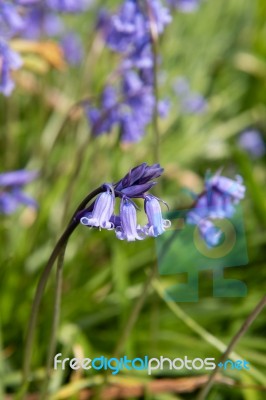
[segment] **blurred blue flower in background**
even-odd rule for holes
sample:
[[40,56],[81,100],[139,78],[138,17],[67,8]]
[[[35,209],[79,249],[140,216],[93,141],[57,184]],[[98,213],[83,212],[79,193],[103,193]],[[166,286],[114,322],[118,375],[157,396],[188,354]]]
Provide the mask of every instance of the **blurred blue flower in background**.
[[221,237],[218,230],[210,219],[218,219],[231,218],[235,212],[235,206],[244,198],[246,189],[240,176],[236,176],[236,181],[220,175],[219,171],[215,175],[205,178],[205,189],[201,194],[197,196],[194,206],[187,214],[187,223],[193,225],[197,225],[201,235],[209,246],[214,246],[218,244]]
[[201,0],[168,0],[168,2],[172,7],[176,8],[181,11],[187,13],[195,11],[198,9]]
[[[144,84],[137,72],[132,70],[126,70],[122,78],[121,86],[119,93],[114,88],[107,86],[103,92],[101,105],[102,109],[95,108],[88,104],[84,107],[88,120],[92,127],[92,134],[97,135],[111,131],[116,123],[119,127],[122,142],[136,142],[140,140],[145,133],[145,129],[152,119],[155,102],[152,86]],[[160,107],[162,114],[165,114],[167,106],[162,103]]]
[[34,7],[28,9],[25,15],[25,27],[21,34],[22,37],[29,39],[38,39],[44,36],[51,37],[56,36],[63,33],[64,27],[63,22],[59,16],[52,12],[46,7],[41,4]]
[[243,149],[253,158],[259,158],[265,155],[266,151],[266,147],[265,143],[261,134],[258,130],[253,129],[249,129],[240,134],[238,141],[238,145]]
[[0,38],[0,93],[2,93],[6,96],[9,96],[13,90],[15,85],[11,75],[11,71],[17,69],[21,67],[23,63],[21,58],[18,53],[10,49],[10,48],[6,42]]
[[207,100],[201,94],[197,93],[191,91],[189,81],[184,77],[179,77],[174,84],[174,90],[180,100],[182,111],[189,114],[199,114],[203,113],[207,111],[208,105]]
[[61,37],[60,42],[66,61],[71,65],[76,65],[80,64],[83,58],[84,54],[82,43],[79,36],[74,32],[67,32]]
[[8,38],[13,36],[23,29],[24,25],[24,21],[18,10],[16,6],[8,2],[4,2],[6,1],[0,3],[0,36]]
[[5,214],[10,214],[14,212],[20,205],[24,205],[36,208],[37,204],[35,200],[23,193],[23,187],[27,184],[33,181],[39,175],[34,171],[18,170],[0,174],[0,213]]

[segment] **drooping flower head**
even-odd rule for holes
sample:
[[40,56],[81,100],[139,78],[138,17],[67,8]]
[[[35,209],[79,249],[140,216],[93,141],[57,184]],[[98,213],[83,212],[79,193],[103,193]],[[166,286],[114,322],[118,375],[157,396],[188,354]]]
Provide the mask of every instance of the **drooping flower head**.
[[[156,183],[155,179],[159,177],[163,171],[159,164],[149,166],[144,163],[132,169],[123,179],[114,184],[107,184],[103,185],[104,191],[98,196],[93,204],[86,210],[79,213],[78,217],[81,224],[91,227],[97,227],[110,230],[114,229],[118,239],[129,241],[142,240],[150,236],[156,237],[163,233],[166,228],[170,226],[170,222],[163,220],[160,207],[159,199],[147,193]],[[144,208],[148,219],[147,225],[142,227],[137,222],[137,206],[132,199],[145,199],[145,204]],[[115,198],[120,198],[120,210],[119,215],[114,215]]]
[[181,77],[177,79],[174,85],[174,89],[180,101],[181,108],[183,113],[190,114],[201,114],[207,111],[208,105],[207,100],[199,93],[191,91],[189,82],[185,77]]
[[10,214],[14,212],[21,205],[25,205],[36,208],[37,204],[35,200],[28,196],[22,191],[25,185],[31,182],[36,178],[38,174],[33,171],[19,170],[15,171],[3,173],[0,174],[0,213],[5,214]]

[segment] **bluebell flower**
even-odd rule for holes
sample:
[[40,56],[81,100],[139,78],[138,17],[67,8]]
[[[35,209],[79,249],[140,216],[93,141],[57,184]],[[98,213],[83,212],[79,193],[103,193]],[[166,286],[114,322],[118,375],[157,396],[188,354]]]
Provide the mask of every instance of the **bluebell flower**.
[[72,65],[78,65],[82,61],[84,53],[83,48],[81,41],[79,37],[76,33],[72,32],[68,32],[62,36],[60,40],[60,44],[63,50],[64,56],[67,62]]
[[202,0],[168,0],[168,2],[172,7],[176,8],[181,11],[187,13],[189,13],[197,10],[200,4],[200,1]]
[[24,24],[23,18],[22,17],[19,12],[17,7],[15,5],[5,1],[0,3],[0,35],[3,37],[7,37],[5,38],[11,37],[18,33],[23,28]]
[[31,182],[36,178],[38,174],[33,171],[20,170],[16,171],[13,171],[0,174],[0,213],[5,214],[10,214],[14,212],[21,205],[25,205],[36,208],[37,204],[35,200],[28,196],[23,192],[23,187],[27,184]]
[[10,49],[7,43],[0,38],[0,93],[2,93],[6,96],[9,96],[13,90],[15,85],[12,79],[12,74],[11,76],[12,70],[19,69],[23,63],[21,58],[18,53]]
[[265,143],[261,134],[258,130],[253,129],[249,129],[241,133],[238,140],[238,145],[243,149],[253,158],[259,158],[265,155],[266,151],[266,147]]
[[170,227],[171,223],[169,220],[167,220],[163,219],[159,200],[154,196],[152,195],[146,195],[145,198],[144,208],[148,218],[148,223],[145,227],[144,229],[147,235],[150,236],[156,237],[162,234],[165,230],[165,229]]
[[132,241],[139,240],[143,240],[145,237],[143,230],[137,223],[137,215],[135,206],[132,201],[123,196],[121,201],[120,210],[120,214],[121,226],[118,226],[115,231],[116,233],[116,237],[121,240]]
[[114,210],[114,206],[115,200],[114,191],[111,185],[106,184],[106,191],[97,196],[92,212],[86,213],[81,217],[80,222],[84,225],[97,227],[107,229],[109,230],[114,228],[114,226],[110,219],[113,214]]
[[[214,175],[205,179],[205,190],[198,196],[192,209],[187,213],[186,220],[188,224],[197,225],[202,236],[209,245],[216,242],[218,243],[221,236],[218,229],[210,220],[213,219],[218,219],[231,218],[234,214],[236,205],[244,198],[246,189],[240,176],[236,176],[235,180],[222,176],[221,176],[219,172]],[[212,225],[207,222],[208,220]]]
[[[103,192],[96,198],[95,202],[86,209],[80,212],[76,217],[82,224],[91,227],[97,227],[111,230],[115,229],[117,239],[129,241],[142,240],[150,236],[157,236],[163,233],[166,228],[170,226],[170,221],[166,221],[162,217],[159,201],[161,201],[155,197],[147,193],[156,183],[155,179],[162,174],[163,170],[159,164],[149,166],[144,163],[132,169],[124,178],[114,184],[107,184],[103,185]],[[136,198],[145,199],[144,207],[148,220],[148,224],[143,227],[137,224],[137,215],[136,206],[132,199]],[[121,198],[119,215],[114,215],[115,203],[115,198]]]

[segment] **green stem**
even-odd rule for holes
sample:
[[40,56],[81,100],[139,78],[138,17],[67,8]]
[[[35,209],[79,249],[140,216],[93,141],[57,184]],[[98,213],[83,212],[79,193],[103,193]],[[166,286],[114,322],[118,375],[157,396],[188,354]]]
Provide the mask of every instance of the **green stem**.
[[60,312],[62,289],[63,266],[66,246],[63,247],[58,257],[57,262],[56,280],[55,289],[54,309],[53,316],[49,347],[48,346],[48,351],[46,367],[46,374],[43,386],[42,398],[43,400],[47,397],[48,391],[48,387],[51,375],[51,369],[52,361],[54,356],[56,345],[56,339],[57,333],[60,317]]
[[[219,350],[221,353],[225,352],[227,348],[226,344],[207,331],[201,326],[182,309],[178,304],[171,300],[166,299],[163,286],[159,282],[158,280],[153,280],[153,286],[158,294],[165,302],[171,311],[182,321],[193,331],[198,335],[205,341],[215,348]],[[259,371],[254,367],[248,372],[261,383],[264,384],[265,382],[265,376]],[[241,356],[235,352],[232,352],[231,355],[232,360],[235,361],[241,359]]]
[[[231,353],[233,349],[241,338],[246,332],[250,326],[266,305],[266,296],[264,296],[244,322],[240,329],[232,339],[225,351],[219,360],[218,365],[221,361],[223,363],[228,358]],[[206,384],[202,389],[199,394],[196,400],[205,400],[207,396],[213,385],[216,376],[219,370],[217,364],[216,367],[211,374]]]
[[22,388],[20,393],[22,396],[26,393],[29,383],[30,365],[32,356],[34,336],[36,327],[37,318],[40,306],[40,304],[46,285],[53,266],[56,260],[62,251],[67,245],[67,243],[71,235],[77,227],[79,225],[79,221],[75,219],[76,214],[80,211],[84,209],[88,203],[90,201],[97,195],[103,191],[103,187],[99,187],[88,195],[80,204],[77,208],[73,215],[69,224],[64,232],[58,241],[54,249],[51,254],[49,259],[43,271],[38,284],[33,302],[29,323],[26,339],[25,350],[23,364],[23,375]]

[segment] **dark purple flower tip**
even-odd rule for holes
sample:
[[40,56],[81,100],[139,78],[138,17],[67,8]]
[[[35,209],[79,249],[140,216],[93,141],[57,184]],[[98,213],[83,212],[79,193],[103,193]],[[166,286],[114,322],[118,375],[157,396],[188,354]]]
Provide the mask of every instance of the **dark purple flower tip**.
[[147,183],[151,183],[150,181],[159,177],[163,172],[163,168],[159,165],[161,164],[155,164],[151,166],[148,166],[147,163],[143,163],[136,167],[131,170],[124,178],[114,185],[115,189],[115,190],[120,191],[132,186],[142,185]]
[[150,182],[148,183],[147,183],[139,185],[133,185],[129,187],[125,188],[121,190],[121,194],[131,198],[143,197],[144,194],[154,186],[157,182]]
[[34,180],[38,176],[38,172],[34,171],[18,170],[17,171],[13,171],[0,174],[0,186],[5,187],[14,186],[19,187],[17,186],[22,186]]

